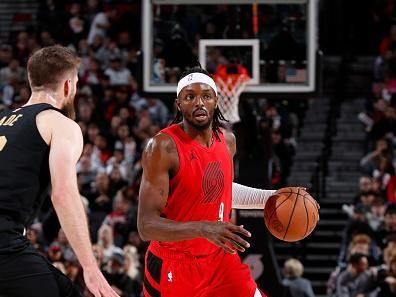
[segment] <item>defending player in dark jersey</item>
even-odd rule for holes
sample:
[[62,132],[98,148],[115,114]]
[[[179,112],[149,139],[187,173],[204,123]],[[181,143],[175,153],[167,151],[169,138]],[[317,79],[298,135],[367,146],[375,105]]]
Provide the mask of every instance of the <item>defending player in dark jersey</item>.
[[53,266],[31,246],[24,234],[41,205],[43,198],[48,191],[49,181],[52,185],[51,199],[63,229],[83,268],[85,284],[95,297],[114,297],[118,296],[107,283],[99,269],[92,251],[85,213],[78,190],[76,174],[76,164],[82,152],[83,141],[80,127],[71,119],[74,115],[74,99],[78,77],[79,58],[70,49],[59,46],[52,46],[40,50],[33,54],[28,61],[28,76],[32,94],[27,104],[17,109],[0,113],[0,296],[15,297],[42,297],[81,296],[69,279]]
[[242,263],[236,251],[244,251],[250,244],[244,239],[251,234],[241,226],[237,226],[230,223],[231,208],[263,208],[267,199],[276,192],[250,188],[233,183],[233,158],[236,148],[235,137],[231,132],[222,131],[218,122],[223,118],[217,106],[217,87],[207,72],[200,68],[195,68],[188,72],[178,83],[176,105],[179,112],[172,126],[163,130],[148,142],[143,155],[143,175],[139,200],[138,226],[140,234],[144,240],[151,240],[146,257],[144,288],[144,296],[149,297],[215,297],[253,297],[262,296],[250,274],[248,267]]

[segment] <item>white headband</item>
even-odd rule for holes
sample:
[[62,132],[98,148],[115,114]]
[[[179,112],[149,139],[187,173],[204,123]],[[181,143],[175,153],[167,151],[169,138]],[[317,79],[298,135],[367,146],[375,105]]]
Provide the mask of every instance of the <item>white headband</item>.
[[177,91],[177,96],[178,96],[182,89],[187,86],[194,83],[203,83],[209,85],[214,91],[217,97],[217,88],[215,83],[213,79],[207,75],[202,73],[196,72],[194,72],[184,77],[178,82]]

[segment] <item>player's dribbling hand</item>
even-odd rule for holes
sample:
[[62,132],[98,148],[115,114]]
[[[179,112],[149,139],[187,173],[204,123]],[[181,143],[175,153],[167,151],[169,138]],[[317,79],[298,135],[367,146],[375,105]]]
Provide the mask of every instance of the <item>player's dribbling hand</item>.
[[227,222],[217,221],[215,222],[203,222],[201,230],[202,236],[214,244],[224,249],[227,253],[235,254],[237,250],[241,252],[244,252],[246,248],[250,248],[250,244],[238,235],[239,234],[249,237],[251,236],[250,232],[243,228],[243,226],[237,226]]
[[100,271],[98,267],[94,266],[91,268],[84,268],[83,273],[84,271],[84,280],[86,285],[88,289],[93,295],[95,297],[120,297],[110,286]]

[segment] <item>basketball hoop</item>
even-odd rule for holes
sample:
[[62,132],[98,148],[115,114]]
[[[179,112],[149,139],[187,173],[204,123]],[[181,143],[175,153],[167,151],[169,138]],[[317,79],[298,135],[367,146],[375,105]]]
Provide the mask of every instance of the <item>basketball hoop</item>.
[[247,73],[247,70],[243,66],[239,64],[235,67],[236,73],[231,73],[227,72],[227,65],[219,64],[213,77],[216,83],[218,90],[218,94],[219,100],[218,102],[220,111],[229,122],[229,124],[234,124],[241,121],[240,120],[239,114],[238,110],[239,98],[245,87],[250,78]]

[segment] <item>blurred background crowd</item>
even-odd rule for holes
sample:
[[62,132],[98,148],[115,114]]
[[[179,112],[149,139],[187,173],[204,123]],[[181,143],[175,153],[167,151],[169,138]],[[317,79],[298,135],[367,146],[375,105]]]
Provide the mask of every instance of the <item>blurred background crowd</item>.
[[[144,95],[141,90],[141,54],[141,1],[125,1],[97,0],[65,1],[45,0],[38,10],[35,24],[13,33],[8,41],[0,44],[0,110],[19,108],[28,100],[30,95],[25,68],[27,60],[33,52],[45,46],[60,44],[73,48],[82,59],[76,103],[76,120],[84,134],[84,150],[76,168],[80,193],[88,216],[95,255],[107,279],[123,297],[138,297],[141,293],[143,259],[147,244],[140,239],[136,226],[138,195],[141,173],[140,155],[147,141],[171,121],[174,113],[173,100]],[[343,211],[349,215],[349,221],[344,231],[337,266],[330,276],[327,287],[328,295],[347,297],[396,297],[396,78],[396,25],[391,25],[394,20],[394,0],[381,11],[375,11],[377,22],[378,55],[373,66],[372,91],[358,117],[366,129],[365,154],[361,160],[361,174],[354,204],[343,205]],[[239,143],[236,164],[241,171],[252,162],[250,150],[257,150],[259,155],[270,154],[272,160],[268,178],[269,184],[276,189],[286,185],[298,142],[298,138],[307,106],[307,100],[276,100],[256,98],[241,102],[242,123],[236,125]],[[163,10],[155,22],[154,67],[165,67],[153,73],[152,81],[159,83],[177,81],[181,72],[181,65],[196,64],[198,38],[231,38],[237,36],[251,36],[250,25],[245,24],[243,11],[238,12],[239,19],[235,19],[225,5],[217,5],[214,19],[197,18],[194,8],[186,12]],[[48,199],[38,217],[27,233],[32,244],[89,296],[84,287],[81,268],[60,226],[55,213]],[[266,12],[259,21],[269,29],[260,39],[267,44],[265,55],[270,59],[279,60],[279,55],[284,59],[304,63],[306,48],[304,30],[306,22],[303,12],[297,10],[291,13],[293,30],[283,22],[282,10]],[[284,273],[286,285],[300,282],[303,271],[300,261],[294,260],[285,263]],[[285,79],[277,63],[265,70],[265,81],[278,82]],[[223,26],[224,17],[240,24],[240,32],[233,32],[234,26]],[[308,296],[314,296],[309,284],[303,282]],[[179,22],[190,31],[184,32],[178,26]]]
[[373,66],[373,76],[371,94],[367,97],[364,110],[359,111],[358,118],[364,126],[366,133],[364,144],[365,155],[360,160],[361,175],[358,186],[358,190],[352,205],[343,204],[343,211],[349,215],[349,221],[344,230],[337,267],[331,275],[328,284],[328,293],[337,296],[354,296],[389,297],[396,296],[396,177],[395,173],[396,163],[396,90],[395,86],[396,78],[396,25],[393,24],[394,20],[393,14],[389,14],[387,26],[388,30],[383,35],[378,45],[378,55]]

